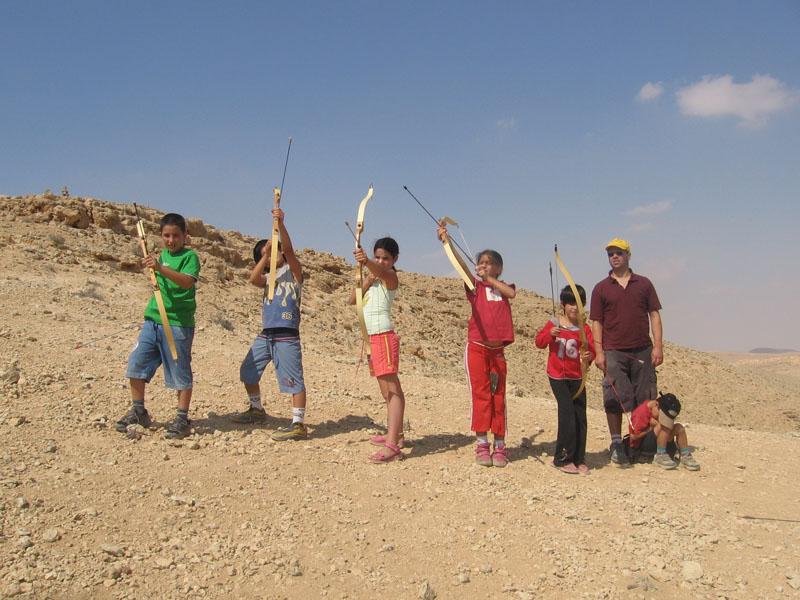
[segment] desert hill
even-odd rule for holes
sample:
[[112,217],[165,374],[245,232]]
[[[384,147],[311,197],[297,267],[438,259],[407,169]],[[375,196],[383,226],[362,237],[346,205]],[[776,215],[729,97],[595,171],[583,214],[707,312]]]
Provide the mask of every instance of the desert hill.
[[[779,363],[785,377],[755,364],[668,344],[658,386],[680,396],[701,472],[663,472],[648,464],[621,471],[608,466],[599,372],[593,368],[589,386],[589,477],[568,477],[547,466],[555,437],[555,405],[544,373],[545,353],[533,347],[533,335],[550,316],[550,299],[522,290],[513,304],[517,341],[508,351],[511,464],[504,470],[473,466],[462,358],[467,308],[459,281],[403,272],[393,320],[403,342],[401,379],[407,394],[408,458],[394,465],[368,465],[366,439],[385,419],[376,384],[357,363],[360,341],[354,309],[346,305],[353,269],[343,258],[307,249],[299,254],[306,273],[302,333],[312,433],[307,442],[277,445],[268,434],[287,420],[288,400],[279,395],[270,370],[261,383],[270,421],[263,427],[234,426],[226,416],[247,406],[237,367],[259,327],[260,292],[246,283],[254,239],[191,218],[188,231],[202,263],[194,354],[193,437],[178,442],[163,441],[161,427],[172,415],[174,401],[158,374],[148,389],[148,406],[159,424],[138,440],[113,432],[113,424],[130,402],[123,370],[150,290],[140,265],[132,207],[105,201],[48,195],[0,198],[0,440],[0,595],[63,598],[257,597],[261,598],[462,597],[541,598],[707,598],[797,597],[800,581],[796,492],[786,476],[798,471],[799,387],[790,384],[797,363]],[[152,247],[158,247],[158,209],[142,208]]]

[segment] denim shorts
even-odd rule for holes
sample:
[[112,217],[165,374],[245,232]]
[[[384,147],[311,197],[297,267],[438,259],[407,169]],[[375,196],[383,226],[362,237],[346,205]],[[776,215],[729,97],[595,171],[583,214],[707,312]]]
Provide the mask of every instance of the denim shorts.
[[275,337],[259,334],[254,341],[240,368],[240,380],[247,385],[253,385],[258,384],[264,371],[269,363],[273,361],[280,392],[285,393],[296,394],[305,390],[303,374],[301,342],[298,337],[288,338]]
[[179,390],[191,389],[193,385],[193,379],[191,365],[191,350],[193,341],[194,327],[188,327],[170,326],[173,334],[178,357],[177,364],[173,361],[162,325],[149,320],[145,320],[136,343],[129,357],[127,366],[126,377],[132,379],[142,379],[149,383],[159,366],[163,365],[165,384],[167,388]]

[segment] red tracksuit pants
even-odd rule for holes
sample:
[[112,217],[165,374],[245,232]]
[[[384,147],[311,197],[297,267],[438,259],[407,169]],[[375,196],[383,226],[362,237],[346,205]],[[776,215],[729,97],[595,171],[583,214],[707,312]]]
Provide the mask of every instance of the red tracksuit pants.
[[[489,348],[473,342],[468,342],[465,351],[465,368],[471,390],[472,400],[472,412],[471,431],[482,432],[492,431],[495,437],[506,438],[506,413],[505,394],[507,367],[504,355],[504,348]],[[492,373],[496,374],[496,385],[492,393]]]

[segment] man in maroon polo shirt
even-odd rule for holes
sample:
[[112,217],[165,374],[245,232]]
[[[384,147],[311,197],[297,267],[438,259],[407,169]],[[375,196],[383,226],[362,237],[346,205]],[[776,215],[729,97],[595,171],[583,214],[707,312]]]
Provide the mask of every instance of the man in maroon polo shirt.
[[604,404],[611,441],[611,461],[621,466],[628,465],[621,438],[622,413],[631,411],[642,402],[656,398],[657,391],[655,367],[663,363],[662,326],[660,315],[661,304],[650,280],[633,272],[629,267],[630,245],[624,239],[615,238],[609,242],[606,248],[611,269],[607,277],[595,285],[591,297],[590,315],[596,355],[595,363],[605,374],[603,385]]

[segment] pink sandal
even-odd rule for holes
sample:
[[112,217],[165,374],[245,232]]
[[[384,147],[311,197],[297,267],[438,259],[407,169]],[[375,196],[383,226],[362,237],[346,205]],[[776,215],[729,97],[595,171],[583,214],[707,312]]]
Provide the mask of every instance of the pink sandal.
[[564,473],[569,474],[579,474],[580,470],[572,463],[567,464],[563,465],[557,465],[551,461],[551,466]]
[[[378,435],[374,435],[369,438],[370,443],[375,446],[383,446],[386,444],[387,436],[380,434]],[[402,432],[399,437],[398,447],[402,449],[404,446],[404,436]]]
[[403,459],[404,455],[399,447],[386,442],[383,446],[391,451],[391,453],[387,455],[380,451],[376,452],[368,457],[372,463],[379,464],[386,463]]

